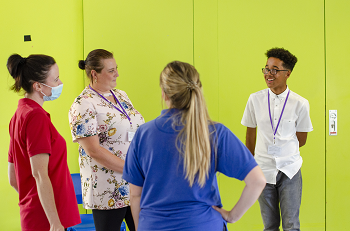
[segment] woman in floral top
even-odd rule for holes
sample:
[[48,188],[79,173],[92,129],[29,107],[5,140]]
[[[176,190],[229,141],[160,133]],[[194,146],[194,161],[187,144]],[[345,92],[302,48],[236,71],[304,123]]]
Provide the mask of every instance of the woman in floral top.
[[129,145],[134,133],[139,126],[145,122],[140,113],[135,109],[125,92],[114,88],[116,87],[116,80],[119,75],[113,54],[105,50],[98,49],[90,52],[85,60],[79,61],[79,68],[85,70],[87,75],[90,79],[90,83],[75,100],[70,109],[69,114],[69,119],[73,140],[73,142],[79,142],[79,156],[80,170],[82,182],[82,192],[85,209],[92,209],[96,230],[99,231],[119,230],[123,219],[125,218],[130,231],[135,230],[130,208],[129,203],[129,184],[121,178],[123,172],[124,162]]

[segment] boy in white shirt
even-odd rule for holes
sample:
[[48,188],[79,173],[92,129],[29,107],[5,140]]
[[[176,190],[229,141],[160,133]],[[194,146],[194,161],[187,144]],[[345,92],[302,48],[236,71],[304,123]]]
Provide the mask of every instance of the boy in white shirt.
[[248,100],[241,123],[247,127],[246,140],[246,146],[251,151],[262,170],[266,178],[267,182],[266,186],[258,200],[264,225],[264,230],[274,231],[279,230],[280,222],[280,218],[282,215],[282,226],[283,230],[300,230],[299,211],[301,202],[302,186],[302,178],[300,169],[302,164],[302,159],[300,155],[299,148],[306,144],[307,133],[313,130],[309,114],[309,104],[307,100],[288,89],[287,81],[298,59],[288,51],[282,48],[272,48],[266,52],[267,60],[266,66],[262,70],[268,88],[255,93],[251,94]]

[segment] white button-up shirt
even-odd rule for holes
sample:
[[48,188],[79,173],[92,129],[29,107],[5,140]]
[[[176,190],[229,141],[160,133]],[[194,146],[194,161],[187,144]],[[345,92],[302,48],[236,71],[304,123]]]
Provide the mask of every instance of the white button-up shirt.
[[[286,174],[290,179],[298,172],[302,164],[302,158],[299,151],[299,142],[295,132],[311,132],[313,129],[309,114],[309,104],[306,99],[291,91],[288,98],[282,117],[275,136],[275,145],[274,142],[274,133],[271,125],[268,107],[268,91],[270,95],[270,107],[271,117],[274,129],[276,129],[289,89],[288,86],[285,91],[278,95],[274,94],[270,89],[265,89],[250,95],[244,113],[241,123],[245,126],[253,128],[257,127],[257,138],[255,150],[255,158],[266,178],[268,184],[276,184],[276,177],[279,170]],[[279,147],[281,151],[280,154],[268,154],[268,145],[274,145]]]

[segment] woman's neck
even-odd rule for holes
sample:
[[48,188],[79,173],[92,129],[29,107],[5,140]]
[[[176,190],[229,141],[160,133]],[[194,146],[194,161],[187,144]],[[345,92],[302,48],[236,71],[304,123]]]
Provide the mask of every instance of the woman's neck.
[[106,89],[103,87],[97,85],[99,84],[94,83],[96,84],[90,83],[90,87],[97,92],[101,94],[110,93],[110,89]]
[[32,92],[34,93],[25,93],[24,97],[32,100],[36,102],[42,107],[44,102],[43,97],[43,96],[38,95],[42,93],[36,92]]

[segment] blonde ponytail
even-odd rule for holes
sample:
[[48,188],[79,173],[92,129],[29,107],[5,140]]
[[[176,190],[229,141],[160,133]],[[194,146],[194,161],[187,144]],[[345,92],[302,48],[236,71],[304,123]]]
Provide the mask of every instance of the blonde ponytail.
[[211,144],[209,128],[209,124],[213,124],[209,116],[202,90],[202,87],[197,70],[191,64],[175,61],[166,66],[160,76],[160,86],[171,101],[171,107],[176,108],[181,110],[181,124],[183,127],[178,134],[176,142],[176,146],[180,153],[183,157],[185,177],[189,182],[189,185],[192,187],[197,176],[197,183],[202,187],[204,186],[207,178],[211,163]]

